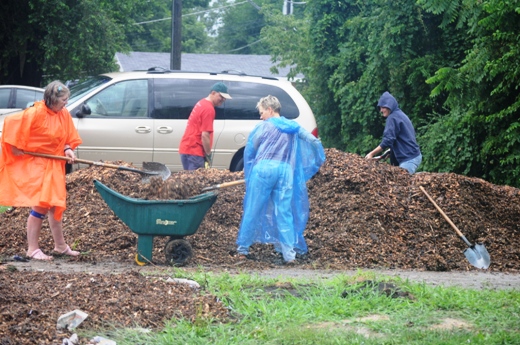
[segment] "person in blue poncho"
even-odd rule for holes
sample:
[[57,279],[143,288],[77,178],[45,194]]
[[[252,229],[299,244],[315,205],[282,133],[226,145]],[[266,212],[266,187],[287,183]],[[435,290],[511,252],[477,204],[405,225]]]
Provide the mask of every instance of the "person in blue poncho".
[[274,244],[275,250],[282,253],[285,262],[293,263],[297,254],[305,254],[308,250],[303,234],[309,215],[309,204],[306,183],[319,169],[325,160],[325,153],[321,141],[295,122],[280,116],[281,104],[276,97],[270,95],[260,99],[257,105],[262,120],[249,135],[244,154],[244,174],[246,182],[246,192],[243,205],[244,211],[236,243],[239,256],[243,258],[249,254],[249,247],[254,243],[267,243]]
[[376,154],[380,153],[386,148],[390,148],[396,165],[407,170],[410,174],[414,174],[416,170],[422,161],[422,155],[418,144],[417,144],[414,127],[408,117],[399,107],[397,100],[388,92],[384,92],[378,102],[378,106],[383,117],[386,117],[386,124],[384,129],[382,143],[364,157],[367,159],[374,159]]

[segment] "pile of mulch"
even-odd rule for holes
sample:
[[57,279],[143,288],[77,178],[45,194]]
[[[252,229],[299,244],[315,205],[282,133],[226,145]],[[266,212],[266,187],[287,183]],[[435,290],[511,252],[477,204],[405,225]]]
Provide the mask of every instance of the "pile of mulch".
[[[82,273],[68,274],[52,272],[25,272],[4,270],[0,270],[0,345],[41,344],[62,344],[62,339],[67,338],[76,330],[57,328],[57,320],[65,313],[76,310],[84,311],[88,316],[80,325],[80,329],[110,329],[120,327],[132,328],[139,327],[158,330],[164,328],[164,322],[172,318],[188,320],[194,322],[198,319],[230,321],[229,312],[218,299],[199,288],[195,288],[187,284],[169,281],[164,277],[145,276],[136,272],[115,275]],[[83,339],[82,344],[86,344],[88,339]]]
[[[299,267],[343,269],[368,268],[392,268],[442,271],[474,269],[464,257],[463,252],[467,246],[418,187],[422,185],[471,243],[482,242],[491,254],[492,262],[490,271],[517,272],[520,268],[520,240],[518,225],[520,221],[520,192],[517,188],[494,185],[483,180],[449,173],[418,173],[411,176],[404,170],[382,162],[368,161],[357,155],[328,148],[326,162],[308,184],[311,209],[305,235],[310,252],[297,260]],[[212,169],[174,173],[165,181],[154,177],[147,183],[142,182],[140,174],[99,167],[92,167],[69,174],[67,182],[68,194],[68,208],[64,216],[66,239],[78,249],[89,254],[74,260],[90,262],[112,260],[133,263],[136,255],[137,236],[107,205],[94,186],[93,180],[97,180],[121,194],[135,199],[158,200],[181,200],[200,195],[206,187],[243,179],[243,173]],[[186,237],[193,248],[194,255],[187,263],[187,267],[235,267],[237,263],[235,243],[242,215],[245,186],[240,184],[232,187],[215,189],[217,200],[205,215],[195,234]],[[25,226],[28,209],[19,208],[0,217],[1,224],[0,255],[10,256],[24,252],[26,247]],[[282,265],[283,261],[270,245],[254,245],[251,249],[251,260],[241,264],[241,268],[270,268]],[[164,246],[170,237],[160,236],[154,238],[153,264],[165,265]],[[54,247],[49,229],[44,229],[41,238],[41,246],[45,253]],[[143,218],[147,213],[147,206],[143,206]]]
[[[437,271],[462,271],[475,270],[462,254],[467,247],[418,187],[422,185],[471,243],[483,242],[490,254],[492,262],[488,270],[517,273],[520,268],[520,190],[509,186],[497,186],[480,179],[448,173],[420,173],[410,176],[406,171],[382,162],[368,161],[359,156],[332,149],[326,149],[327,160],[320,170],[308,183],[311,210],[305,234],[310,251],[297,259],[297,268],[318,269],[392,268]],[[134,265],[138,236],[113,213],[94,186],[93,181],[97,180],[114,190],[130,198],[152,200],[183,200],[201,194],[205,187],[243,179],[242,171],[233,173],[214,169],[175,173],[166,181],[156,178],[144,184],[139,174],[100,167],[90,167],[73,173],[67,176],[68,206],[63,222],[66,241],[84,254],[77,258],[66,259],[93,264],[110,261]],[[241,185],[216,189],[217,200],[203,216],[202,222],[194,234],[185,238],[193,248],[193,257],[185,263],[187,267],[200,267],[214,270],[229,269],[264,269],[283,266],[283,260],[271,245],[252,245],[250,260],[237,259],[235,242],[240,224],[245,186]],[[89,276],[82,275],[49,278],[49,274],[11,272],[0,270],[3,282],[10,278],[10,283],[0,283],[0,318],[4,327],[0,332],[15,332],[24,316],[30,318],[27,313],[37,291],[18,289],[20,311],[10,310],[5,303],[13,303],[14,296],[6,293],[16,282],[43,288],[56,282],[69,280],[82,281],[88,290],[74,294],[74,300],[88,300],[83,304],[58,305],[53,302],[63,296],[44,301],[54,326],[56,317],[72,308],[91,306],[95,316],[98,310],[104,310],[102,317],[98,314],[91,319],[125,324],[126,320],[118,319],[119,312],[106,309],[106,297],[94,298],[88,289]],[[169,285],[156,284],[154,289],[144,286],[146,279],[135,276],[115,277],[97,277],[120,286],[129,293],[119,295],[122,304],[128,303],[130,309],[143,308],[134,321],[154,326],[158,320],[146,321],[146,313],[155,313],[165,302],[162,296],[173,288]],[[16,208],[0,216],[0,257],[6,258],[26,253],[25,227],[29,209]],[[166,266],[164,248],[169,236],[154,237],[152,265]],[[46,252],[51,252],[54,243],[45,221],[39,245]],[[147,307],[141,302],[133,305],[131,290],[150,291]],[[182,316],[169,309],[158,313],[158,319]],[[208,314],[222,316],[222,305],[210,305]],[[187,307],[182,317],[193,319],[193,310]],[[175,300],[169,302],[176,306],[183,303]],[[38,297],[48,298],[52,291]],[[7,319],[14,313],[19,316]]]

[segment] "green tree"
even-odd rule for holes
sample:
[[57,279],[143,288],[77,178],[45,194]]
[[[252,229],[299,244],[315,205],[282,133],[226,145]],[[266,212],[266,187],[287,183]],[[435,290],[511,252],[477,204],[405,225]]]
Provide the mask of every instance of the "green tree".
[[[520,96],[518,92],[518,81],[520,77],[520,44],[518,40],[520,33],[519,21],[520,11],[517,3],[494,0],[479,2],[461,0],[457,1],[434,1],[424,0],[419,2],[428,11],[443,16],[443,28],[449,23],[455,23],[464,29],[471,46],[467,49],[458,66],[442,66],[428,82],[436,86],[432,93],[435,98],[446,93],[445,106],[450,110],[448,116],[442,119],[443,123],[436,124],[439,132],[450,130],[457,135],[457,146],[448,151],[440,145],[434,147],[436,155],[444,155],[452,159],[447,168],[455,172],[484,178],[498,184],[520,186]],[[457,164],[457,158],[466,150],[464,164]],[[432,164],[433,169],[441,167]]]
[[[171,31],[172,1],[158,0],[151,0],[149,1],[140,3],[132,13],[132,17],[136,24],[131,26],[126,29],[126,37],[131,51],[160,52],[171,52]],[[191,0],[182,2],[182,21],[181,46],[183,52],[191,53],[203,50],[208,43],[208,36],[202,11],[208,8],[209,4],[209,0]]]
[[301,10],[298,15],[283,15],[280,6],[264,5],[260,12],[264,16],[266,25],[262,28],[260,38],[268,47],[273,63],[275,63],[274,72],[277,72],[277,67],[281,68],[290,67],[290,71],[287,77],[293,79],[300,75],[305,82],[308,71],[309,61],[309,22]]
[[[256,0],[228,4],[227,1],[221,1],[219,6],[223,8],[220,12],[221,20],[221,24],[218,28],[217,47],[219,53],[244,54],[269,54],[268,44],[265,43],[265,37],[261,38],[261,31],[266,25],[266,17],[272,13],[281,13],[283,1],[277,0]],[[268,10],[261,10],[264,8],[268,8]]]
[[[114,58],[116,52],[127,52],[131,50],[160,51],[170,51],[171,31],[171,19],[157,22],[147,26],[134,24],[153,19],[171,18],[171,1],[157,0],[146,1],[134,0],[110,1],[104,0],[6,0],[0,4],[0,21],[2,29],[0,33],[0,43],[3,48],[0,54],[0,83],[24,84],[38,86],[43,86],[53,79],[67,80],[117,70]],[[207,37],[204,23],[198,16],[187,16],[183,21],[183,51],[193,52],[203,48]],[[193,0],[184,2],[188,13],[193,8],[198,9],[207,7],[210,0]]]
[[379,143],[384,126],[384,121],[376,107],[379,96],[385,91],[391,92],[397,99],[401,107],[410,117],[413,123],[419,126],[429,121],[431,114],[444,112],[442,106],[428,97],[432,89],[425,81],[441,66],[451,63],[464,47],[460,42],[462,38],[453,27],[445,32],[439,29],[440,18],[423,10],[412,0],[386,1],[347,1],[339,2],[327,0],[309,3],[311,56],[309,80],[313,87],[316,111],[321,133],[327,146],[362,154],[366,153]]
[[43,51],[39,49],[39,41],[46,34],[41,26],[34,26],[29,24],[29,14],[31,10],[28,1],[7,0],[0,3],[0,45],[2,49],[0,53],[0,84],[25,84],[29,85],[40,86],[42,77],[41,62],[43,59]]
[[3,49],[0,64],[2,72],[0,76],[2,83],[14,83],[41,86],[53,79],[66,80],[113,70],[117,67],[113,58],[115,52],[129,49],[124,40],[124,26],[130,24],[129,15],[132,11],[137,0],[127,0],[123,2],[116,2],[100,0],[84,0],[80,1],[66,0],[8,0],[2,2],[1,20],[5,30],[0,38]]

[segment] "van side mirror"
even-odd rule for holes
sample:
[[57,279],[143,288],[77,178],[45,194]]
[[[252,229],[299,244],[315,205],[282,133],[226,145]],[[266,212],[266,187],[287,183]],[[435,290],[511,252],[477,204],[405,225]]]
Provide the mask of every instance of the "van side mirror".
[[86,104],[82,104],[80,109],[75,113],[75,116],[79,118],[82,118],[86,116],[91,114],[91,110],[89,106]]

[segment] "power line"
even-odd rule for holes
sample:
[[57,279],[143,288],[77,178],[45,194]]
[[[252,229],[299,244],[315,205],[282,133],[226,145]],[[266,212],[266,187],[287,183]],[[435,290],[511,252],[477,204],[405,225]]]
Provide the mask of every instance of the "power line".
[[260,39],[256,41],[242,47],[230,50],[227,52],[232,52],[241,50],[248,47],[256,44],[265,39],[266,38],[261,38],[263,39]]
[[[223,9],[228,7],[232,7],[246,3],[250,2],[248,1],[244,1],[242,2],[236,3],[229,5],[216,8],[213,8],[206,10],[195,12],[184,14],[183,13],[182,17],[193,15],[194,15],[211,12],[211,11]],[[139,25],[157,22],[169,20],[171,20],[171,16],[166,18],[159,19],[153,20],[140,22],[138,23],[134,23],[134,25]]]

